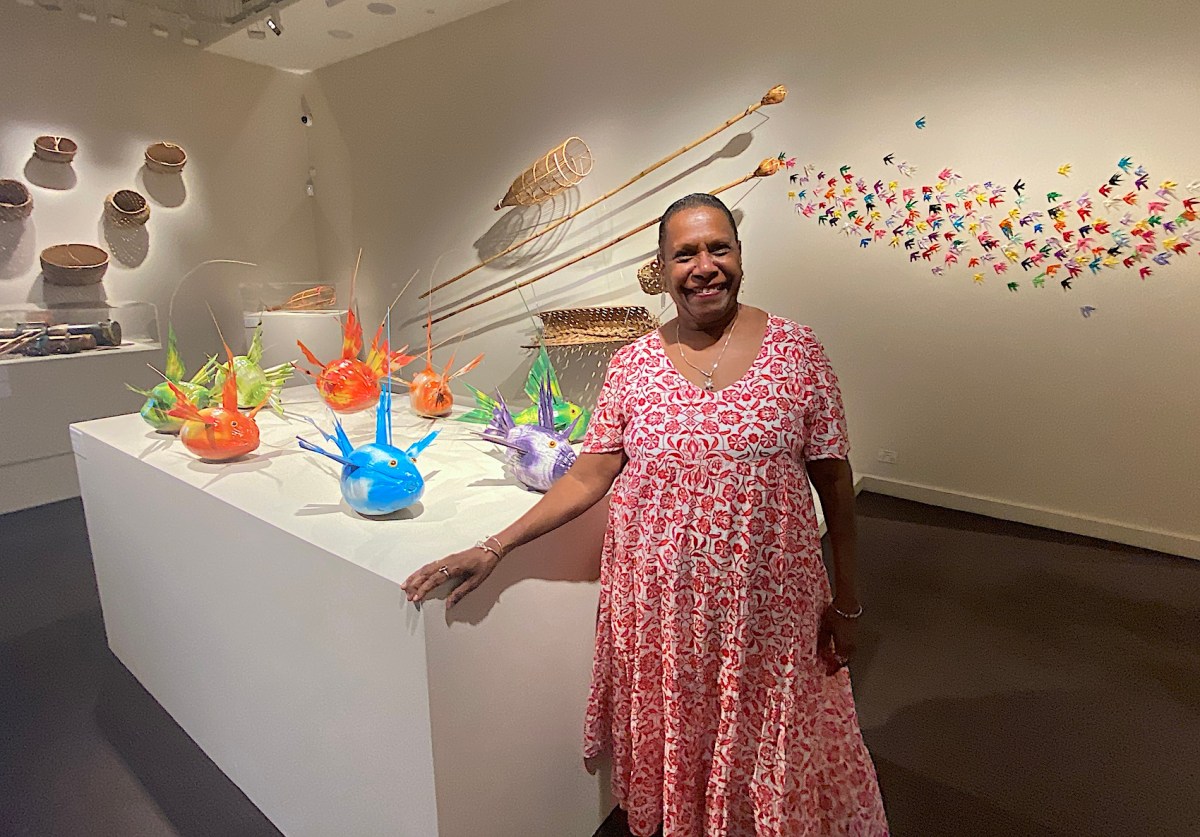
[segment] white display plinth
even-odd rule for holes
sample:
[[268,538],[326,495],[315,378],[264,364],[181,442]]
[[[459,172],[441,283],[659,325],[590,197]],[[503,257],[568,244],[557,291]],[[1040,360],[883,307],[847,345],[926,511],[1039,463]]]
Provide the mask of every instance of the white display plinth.
[[[286,835],[452,837],[590,837],[611,809],[606,778],[584,771],[580,745],[596,617],[598,561],[607,504],[509,556],[483,587],[449,613],[436,598],[417,611],[397,586],[412,570],[504,527],[539,497],[512,484],[489,445],[472,438],[475,426],[442,420],[442,435],[418,460],[428,484],[423,504],[390,520],[363,520],[341,502],[335,463],[297,449],[295,435],[317,440],[311,426],[260,413],[263,445],[243,461],[221,465],[196,461],[176,438],[153,433],[135,414],[72,425],[73,440],[108,639],[114,653],[209,756]],[[410,415],[397,397],[396,442],[402,446],[418,439],[431,425]],[[353,440],[367,441],[373,433],[372,413],[345,421]],[[317,405],[288,403],[289,411],[320,416]]]

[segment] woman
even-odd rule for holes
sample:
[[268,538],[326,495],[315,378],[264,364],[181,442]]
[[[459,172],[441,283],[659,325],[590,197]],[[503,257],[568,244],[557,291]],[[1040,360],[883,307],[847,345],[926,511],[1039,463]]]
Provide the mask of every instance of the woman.
[[[854,653],[856,621],[862,612],[855,587],[854,500],[843,411],[836,378],[812,330],[740,303],[741,247],[732,213],[714,196],[694,193],[671,205],[660,221],[658,262],[679,316],[614,355],[578,462],[526,515],[479,545],[418,570],[403,584],[410,601],[419,601],[446,579],[461,579],[448,607],[480,585],[506,553],[581,514],[613,489],[602,561],[596,648],[585,734],[585,756],[612,754],[614,794],[628,814],[632,834],[645,837],[662,825],[664,837],[790,837],[794,835],[882,835],[887,827],[874,769],[860,735],[846,664]],[[808,477],[821,498],[833,547],[836,597],[832,595],[822,560]]]

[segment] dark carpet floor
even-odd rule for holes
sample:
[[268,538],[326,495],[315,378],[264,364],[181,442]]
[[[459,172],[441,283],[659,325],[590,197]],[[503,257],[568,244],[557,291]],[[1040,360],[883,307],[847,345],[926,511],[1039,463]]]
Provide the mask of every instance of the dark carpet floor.
[[[861,585],[867,608],[860,653],[852,668],[863,733],[875,759],[893,831],[899,837],[1018,835],[1200,835],[1200,563],[868,494],[860,496]],[[279,834],[107,651],[80,503],[71,501],[0,517],[0,836],[249,837]],[[627,835],[617,811],[598,835]]]

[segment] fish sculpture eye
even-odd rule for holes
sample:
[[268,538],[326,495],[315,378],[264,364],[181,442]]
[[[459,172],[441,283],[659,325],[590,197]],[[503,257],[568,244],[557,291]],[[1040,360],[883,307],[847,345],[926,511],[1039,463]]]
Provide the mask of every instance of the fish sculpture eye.
[[231,423],[231,427],[235,427],[234,428],[238,427],[238,423],[236,420],[232,420]]
[[552,440],[548,442],[548,446],[553,449],[557,447],[557,442],[553,440]]
[[395,467],[398,465],[398,461],[395,459],[391,459],[388,463],[390,467]]

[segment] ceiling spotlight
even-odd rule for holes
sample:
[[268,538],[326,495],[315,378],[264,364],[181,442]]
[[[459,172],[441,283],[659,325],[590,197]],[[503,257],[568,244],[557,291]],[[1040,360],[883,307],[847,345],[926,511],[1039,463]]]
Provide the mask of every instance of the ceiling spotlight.
[[182,35],[182,43],[189,46],[196,47],[200,46],[200,40],[190,31],[185,31]]
[[96,13],[90,9],[84,8],[80,8],[77,12],[78,18],[83,21],[93,23],[97,22],[98,19]]
[[282,28],[277,18],[277,15],[267,17],[266,26],[277,36],[281,36],[283,32]]
[[125,17],[119,14],[113,13],[108,16],[108,21],[111,25],[123,28],[127,26],[127,21]]
[[35,5],[35,0],[17,0],[18,4],[31,7]]
[[169,31],[161,25],[156,24],[151,26],[151,33],[157,37],[165,39],[169,37]]

